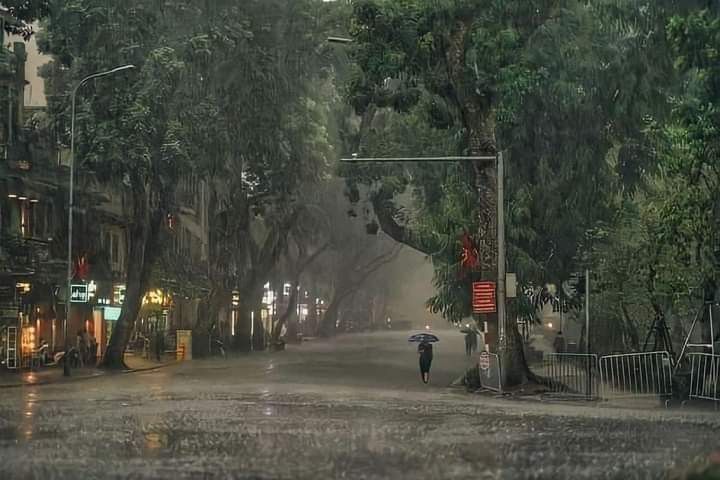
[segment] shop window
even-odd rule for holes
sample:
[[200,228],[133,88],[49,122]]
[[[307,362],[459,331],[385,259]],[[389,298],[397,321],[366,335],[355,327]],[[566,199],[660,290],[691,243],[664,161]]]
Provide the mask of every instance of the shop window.
[[32,225],[32,208],[28,202],[23,201],[20,206],[21,219],[21,233],[24,238],[30,238],[33,232]]

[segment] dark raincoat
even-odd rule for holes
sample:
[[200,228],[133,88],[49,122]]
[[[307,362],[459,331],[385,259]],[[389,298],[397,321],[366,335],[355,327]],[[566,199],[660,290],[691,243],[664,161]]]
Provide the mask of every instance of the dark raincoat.
[[421,373],[429,373],[433,357],[433,349],[432,344],[424,342],[419,344],[418,348],[419,356],[419,361]]

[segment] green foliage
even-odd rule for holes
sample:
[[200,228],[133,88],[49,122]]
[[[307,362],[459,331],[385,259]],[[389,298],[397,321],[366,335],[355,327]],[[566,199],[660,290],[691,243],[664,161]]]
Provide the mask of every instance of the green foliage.
[[51,0],[3,0],[0,4],[0,8],[8,13],[9,16],[5,18],[3,25],[5,32],[21,36],[27,40],[27,39],[34,34],[32,23],[46,16],[50,13],[52,6]]
[[[481,144],[494,147],[494,136],[507,154],[507,216],[509,269],[518,273],[521,284],[527,287],[563,282],[586,264],[587,232],[613,220],[623,191],[630,195],[656,159],[649,133],[655,118],[670,111],[663,94],[671,88],[671,62],[663,52],[665,11],[659,4],[639,10],[632,2],[398,2],[356,1],[352,33],[356,42],[351,54],[357,66],[349,86],[349,100],[360,114],[373,113],[373,108],[393,108],[392,123],[384,109],[366,131],[359,153],[371,156],[464,154],[472,151],[478,129]],[[388,199],[408,191],[414,194],[416,209],[410,223],[435,263],[438,295],[429,301],[432,308],[456,322],[469,312],[469,277],[458,272],[460,251],[458,239],[462,231],[477,231],[479,210],[476,173],[464,166],[413,165],[409,167],[357,168],[350,174],[350,184],[367,183],[398,220],[408,222],[407,214]],[[398,105],[398,97],[413,100]]]

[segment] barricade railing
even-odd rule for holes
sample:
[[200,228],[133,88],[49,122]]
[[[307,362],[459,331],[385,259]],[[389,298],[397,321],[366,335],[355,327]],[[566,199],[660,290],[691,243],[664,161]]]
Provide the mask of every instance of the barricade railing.
[[672,367],[669,353],[664,351],[650,352],[610,355],[600,357],[599,364],[603,398],[607,399],[652,396],[663,397],[672,395]]
[[598,357],[594,354],[552,353],[546,353],[543,358],[543,367],[541,375],[548,380],[547,385],[550,390],[549,395],[556,397],[595,399],[599,396],[599,386]]
[[707,353],[689,353],[688,356],[690,360],[691,370],[689,398],[704,399],[709,400],[720,401],[720,355],[714,355]]
[[500,393],[502,393],[502,373],[500,359],[497,354],[484,351],[479,353],[479,360],[478,365],[479,369],[480,381],[483,388]]

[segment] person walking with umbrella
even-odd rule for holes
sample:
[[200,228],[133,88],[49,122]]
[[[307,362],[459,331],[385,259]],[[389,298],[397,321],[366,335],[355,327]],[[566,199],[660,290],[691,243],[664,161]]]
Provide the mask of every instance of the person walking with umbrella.
[[415,342],[419,343],[418,348],[420,373],[422,381],[426,384],[429,382],[429,374],[433,358],[433,348],[432,344],[439,341],[438,337],[429,333],[415,334],[409,338],[409,342]]
[[419,363],[422,381],[427,384],[429,380],[429,373],[431,366],[433,358],[433,348],[431,343],[423,342],[418,345]]

